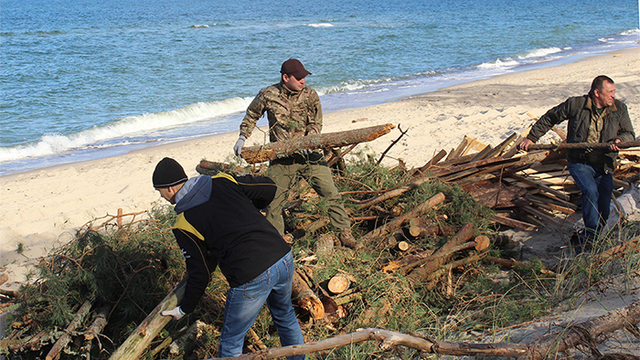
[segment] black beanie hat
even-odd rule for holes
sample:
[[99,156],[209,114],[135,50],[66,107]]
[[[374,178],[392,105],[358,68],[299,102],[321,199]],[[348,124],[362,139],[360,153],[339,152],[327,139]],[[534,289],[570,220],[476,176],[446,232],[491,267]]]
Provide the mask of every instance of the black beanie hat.
[[152,179],[154,188],[167,188],[187,181],[188,179],[182,167],[178,162],[171,158],[165,157],[157,165],[153,173]]

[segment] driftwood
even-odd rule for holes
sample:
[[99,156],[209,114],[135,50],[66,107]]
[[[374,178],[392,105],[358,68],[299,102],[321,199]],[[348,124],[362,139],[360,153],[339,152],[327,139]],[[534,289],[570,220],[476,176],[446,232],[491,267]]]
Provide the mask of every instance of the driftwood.
[[257,163],[288,156],[301,150],[307,149],[311,150],[316,149],[338,147],[371,141],[390,132],[395,126],[391,124],[386,124],[371,127],[332,133],[320,134],[315,134],[284,141],[280,141],[263,145],[244,147],[241,152],[242,158],[249,163]]
[[386,330],[371,328],[319,341],[298,345],[269,349],[239,356],[238,360],[268,359],[305,354],[333,349],[342,346],[352,346],[356,343],[372,340],[380,343],[381,350],[388,350],[394,347],[401,346],[412,348],[425,353],[444,355],[473,356],[497,356],[512,357],[527,360],[541,360],[546,356],[555,355],[588,341],[594,343],[605,334],[640,322],[640,302],[635,302],[623,308],[615,310],[603,316],[574,325],[557,333],[545,336],[533,342],[525,344],[453,342],[438,341]]
[[110,360],[126,360],[139,359],[153,340],[173,317],[169,316],[161,316],[162,311],[172,309],[177,306],[183,296],[186,287],[187,275],[174,287],[174,288],[154,309],[138,326],[118,349],[111,355]]

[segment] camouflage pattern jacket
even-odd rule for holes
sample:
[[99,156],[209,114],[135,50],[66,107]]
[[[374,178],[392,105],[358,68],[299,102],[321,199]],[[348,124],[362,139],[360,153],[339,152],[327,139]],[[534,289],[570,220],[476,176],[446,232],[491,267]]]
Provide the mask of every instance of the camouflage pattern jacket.
[[307,86],[299,91],[293,91],[287,88],[282,82],[261,89],[247,109],[246,114],[240,126],[240,134],[248,138],[254,129],[259,118],[266,112],[268,120],[270,141],[275,142],[304,136],[310,134],[320,134],[322,127],[322,112],[319,97],[315,90]]

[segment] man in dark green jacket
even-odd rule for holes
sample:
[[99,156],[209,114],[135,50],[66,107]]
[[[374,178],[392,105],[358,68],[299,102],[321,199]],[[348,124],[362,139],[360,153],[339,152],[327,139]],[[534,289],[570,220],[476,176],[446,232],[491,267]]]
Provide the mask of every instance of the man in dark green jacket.
[[612,172],[615,167],[615,159],[620,148],[616,145],[622,141],[635,141],[635,136],[626,105],[615,98],[615,85],[612,79],[601,74],[593,80],[589,93],[583,96],[570,98],[547,112],[535,123],[526,139],[519,144],[520,148],[526,150],[555,125],[567,120],[567,143],[610,143],[609,147],[604,149],[571,149],[566,152],[569,172],[582,192],[582,213],[586,231],[580,238],[579,250],[590,247],[609,217],[611,196],[613,188]]
[[[212,177],[203,175],[188,179],[181,165],[171,158],[165,158],[157,164],[152,177],[154,187],[164,199],[175,205],[177,217],[172,231],[185,258],[188,277],[184,295],[178,307],[161,313],[177,320],[193,311],[209,283],[211,274],[218,265],[230,286],[227,294],[220,340],[219,357],[233,357],[241,355],[245,335],[256,319],[262,306],[266,301],[283,346],[303,344],[304,339],[291,302],[294,267],[291,249],[278,232],[259,211],[272,201],[277,186],[269,178],[257,176],[233,176],[222,173]],[[303,354],[290,359],[304,359]]]

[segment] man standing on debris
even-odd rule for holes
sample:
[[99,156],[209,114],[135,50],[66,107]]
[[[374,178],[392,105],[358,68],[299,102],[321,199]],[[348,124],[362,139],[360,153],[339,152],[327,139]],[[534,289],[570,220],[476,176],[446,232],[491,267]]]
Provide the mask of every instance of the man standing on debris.
[[528,136],[518,146],[525,151],[555,125],[568,119],[567,143],[610,143],[609,147],[604,149],[567,149],[566,154],[569,172],[582,193],[582,214],[585,226],[585,234],[579,236],[578,250],[589,249],[609,217],[612,192],[614,186],[612,172],[615,167],[615,159],[620,148],[616,145],[622,141],[635,141],[635,136],[628,113],[626,105],[615,98],[615,85],[612,79],[601,74],[595,78],[587,95],[570,98],[547,112],[534,124]]
[[[212,177],[203,175],[188,179],[181,165],[172,158],[164,158],[157,164],[152,177],[153,185],[163,198],[175,205],[177,217],[172,231],[185,258],[188,276],[184,297],[176,308],[161,313],[165,316],[171,316],[177,320],[193,311],[209,283],[212,273],[218,265],[231,286],[227,294],[220,340],[219,357],[234,357],[242,354],[245,334],[253,324],[266,301],[283,346],[303,344],[304,339],[291,302],[292,282],[294,271],[293,256],[290,247],[260,212],[273,198],[277,187],[269,178],[256,176],[233,176],[221,173]],[[304,354],[290,359],[305,359]]]
[[[281,79],[279,83],[261,89],[249,106],[240,127],[240,136],[233,148],[235,155],[240,157],[245,141],[251,134],[261,116],[266,112],[268,120],[270,141],[274,142],[292,139],[312,134],[320,134],[322,127],[322,111],[320,101],[316,91],[305,85],[305,77],[311,74],[298,59],[288,59],[281,66]],[[343,245],[355,248],[357,244],[350,230],[351,223],[342,203],[341,197],[333,181],[332,175],[322,153],[318,151],[303,150],[288,157],[271,160],[268,174],[276,183],[278,190],[273,201],[267,208],[267,218],[282,235],[286,235],[282,211],[287,199],[287,194],[298,174],[302,175],[320,196],[326,198],[331,223],[338,231],[338,236]]]

